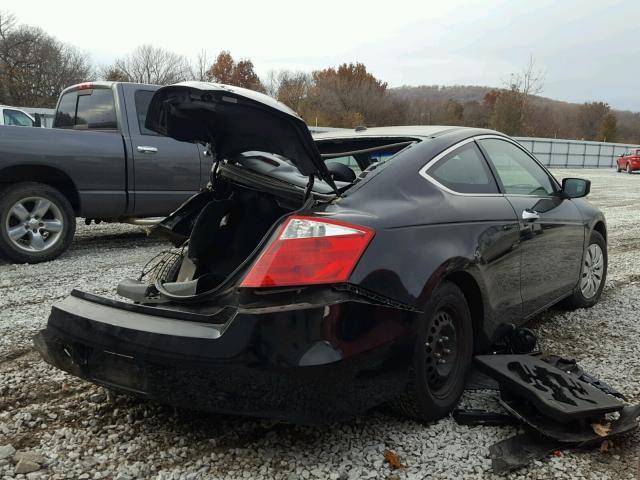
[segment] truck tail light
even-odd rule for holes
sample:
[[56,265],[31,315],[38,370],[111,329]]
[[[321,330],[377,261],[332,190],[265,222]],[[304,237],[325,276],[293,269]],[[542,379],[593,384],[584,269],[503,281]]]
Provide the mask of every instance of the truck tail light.
[[374,235],[374,229],[338,221],[316,217],[300,216],[291,216],[282,225],[265,248],[242,281],[241,287],[254,288],[336,283],[346,282],[361,256]]

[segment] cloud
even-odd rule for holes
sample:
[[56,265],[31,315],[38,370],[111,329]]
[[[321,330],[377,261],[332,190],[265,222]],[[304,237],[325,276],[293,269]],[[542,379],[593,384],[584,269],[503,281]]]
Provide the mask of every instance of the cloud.
[[262,75],[272,69],[287,68],[308,70],[350,61],[362,61],[378,76],[395,86],[405,84],[463,84],[501,86],[510,73],[522,70],[531,54],[546,72],[544,95],[567,101],[605,100],[616,108],[640,110],[637,81],[640,72],[637,18],[640,11],[638,0],[566,0],[562,2],[551,0],[468,0],[431,1],[397,0],[390,2],[327,0],[312,3],[290,0],[254,1],[218,3],[201,0],[177,4],[112,0],[108,5],[78,10],[78,5],[38,0],[29,2],[16,2],[11,8],[21,22],[39,26],[60,39],[91,53],[96,63],[106,63],[133,50],[138,44],[149,43],[192,57],[204,47],[212,56],[222,49],[230,49],[234,56],[251,58]]

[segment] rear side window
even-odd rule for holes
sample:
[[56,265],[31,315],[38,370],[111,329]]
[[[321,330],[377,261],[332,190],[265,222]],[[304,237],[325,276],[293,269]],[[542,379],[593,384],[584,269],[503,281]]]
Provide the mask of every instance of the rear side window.
[[478,193],[485,194],[498,193],[498,187],[488,166],[481,153],[473,141],[453,151],[438,161],[425,172],[442,185],[456,192],[471,194]]
[[54,127],[59,128],[90,129],[99,130],[113,130],[117,129],[117,120],[113,93],[111,89],[98,88],[90,90],[83,90],[66,93],[62,98],[57,109]]
[[151,100],[155,92],[146,90],[137,90],[134,95],[136,112],[140,133],[143,135],[158,135],[157,133],[147,129],[145,126],[145,122],[148,109]]

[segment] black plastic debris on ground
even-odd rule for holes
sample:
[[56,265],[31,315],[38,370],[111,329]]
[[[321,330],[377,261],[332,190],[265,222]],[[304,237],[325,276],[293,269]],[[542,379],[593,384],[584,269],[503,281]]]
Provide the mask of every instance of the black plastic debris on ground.
[[584,419],[594,418],[623,409],[624,405],[622,401],[612,396],[535,356],[529,355],[484,355],[475,357],[475,363],[482,372],[497,380],[502,391],[527,400],[533,407],[543,415],[561,423],[568,423]]
[[500,402],[508,414],[474,410],[457,410],[452,414],[457,423],[465,425],[507,425],[516,423],[525,427],[526,433],[513,436],[490,447],[493,471],[499,474],[524,466],[533,460],[542,458],[557,450],[593,446],[609,438],[630,432],[639,426],[637,420],[640,415],[640,406],[626,406],[622,394],[603,382],[585,373],[574,361],[555,356],[546,356],[539,354],[507,354],[475,356],[475,369],[467,389],[487,388],[500,390]]

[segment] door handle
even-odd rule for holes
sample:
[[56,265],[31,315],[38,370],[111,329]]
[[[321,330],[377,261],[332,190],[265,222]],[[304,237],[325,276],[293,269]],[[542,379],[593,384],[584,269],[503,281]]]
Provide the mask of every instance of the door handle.
[[529,223],[533,222],[539,219],[540,217],[539,213],[532,209],[525,209],[522,213],[522,220]]
[[156,147],[148,146],[137,146],[137,151],[144,154],[154,154],[158,152],[158,150]]

